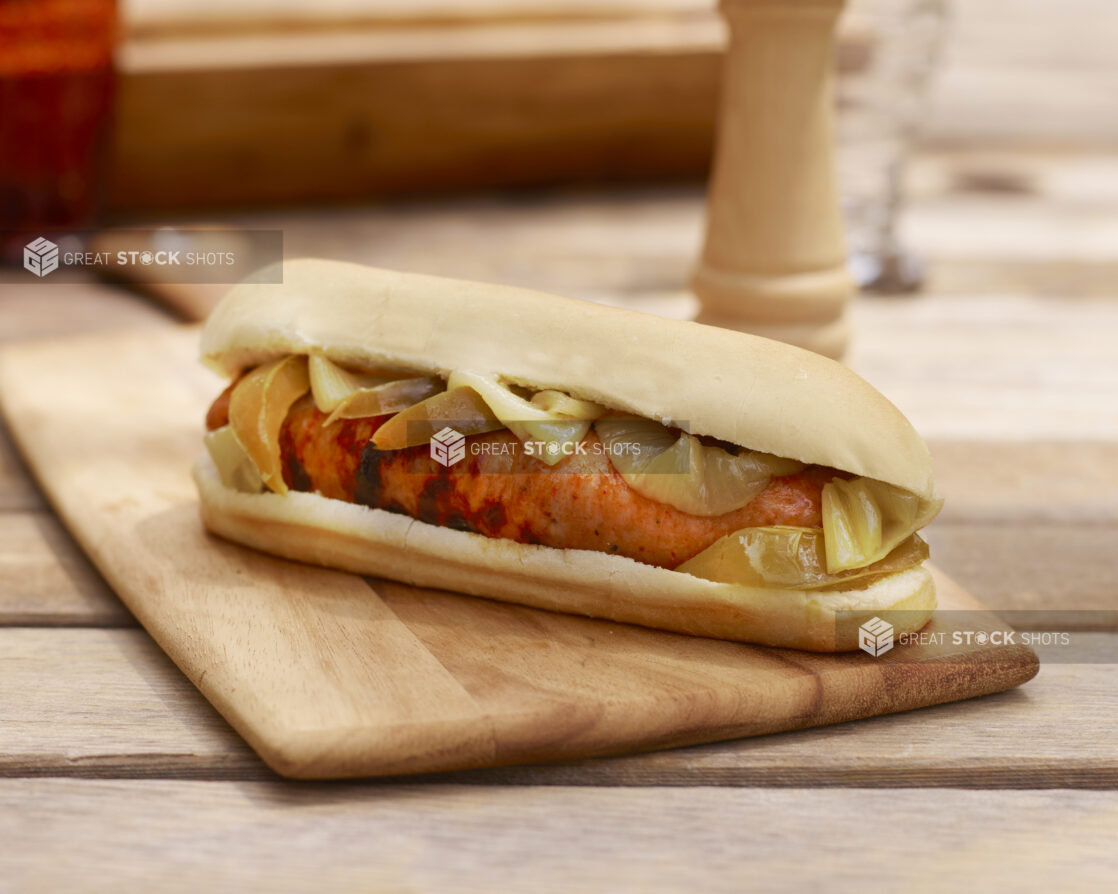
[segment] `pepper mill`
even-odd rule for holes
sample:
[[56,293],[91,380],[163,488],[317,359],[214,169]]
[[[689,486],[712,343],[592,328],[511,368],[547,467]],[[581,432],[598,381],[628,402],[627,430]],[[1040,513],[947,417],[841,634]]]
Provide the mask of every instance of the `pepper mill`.
[[729,24],[730,41],[724,65],[717,143],[708,195],[706,240],[692,286],[700,302],[699,321],[779,339],[837,358],[842,356],[848,338],[847,305],[855,290],[848,270],[834,166],[832,76],[834,31],[844,0],[721,0],[720,9]]

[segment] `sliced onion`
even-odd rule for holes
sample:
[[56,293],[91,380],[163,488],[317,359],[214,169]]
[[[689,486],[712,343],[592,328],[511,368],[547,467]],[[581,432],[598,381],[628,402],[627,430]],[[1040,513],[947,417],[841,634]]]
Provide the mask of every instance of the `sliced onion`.
[[356,372],[348,370],[334,363],[321,354],[311,354],[309,358],[309,372],[311,389],[316,407],[323,413],[332,413],[348,398],[354,393],[360,390],[372,389],[403,377],[398,374],[375,372]]
[[[518,395],[502,382],[496,373],[464,370],[451,372],[448,382],[448,388],[468,387],[474,390],[488,406],[495,416],[523,442],[535,442],[532,454],[548,465],[554,465],[572,452],[568,445],[578,444],[586,436],[592,420],[605,413],[605,408],[588,401],[574,401],[569,406],[579,414],[575,416],[556,410],[548,410]],[[555,398],[544,398],[542,402],[553,402]]]
[[555,390],[542,390],[533,395],[529,401],[531,405],[553,415],[575,419],[592,421],[604,415],[606,409],[599,404],[593,402],[575,398],[563,392]]
[[928,545],[915,533],[904,540],[882,559],[864,567],[832,573],[827,570],[825,539],[823,529],[785,526],[743,528],[724,537],[676,569],[706,579],[752,586],[788,589],[820,589],[861,579],[886,576],[921,564],[929,555]]
[[823,487],[822,496],[822,515],[825,538],[827,571],[832,574],[877,562],[886,556],[900,543],[935,518],[942,506],[942,500],[926,500],[917,495],[881,481],[860,477],[849,480],[835,479]]
[[567,421],[535,421],[523,422],[509,421],[505,424],[522,443],[531,442],[531,446],[526,448],[526,454],[530,455],[549,466],[553,466],[574,453],[574,446],[583,440],[590,428],[591,422],[587,420],[571,420]]
[[371,387],[363,387],[355,390],[341,401],[325,421],[323,425],[329,425],[337,419],[348,419],[363,418],[399,412],[442,391],[444,387],[440,379],[433,377],[416,377],[391,381]]
[[284,420],[291,406],[310,389],[306,356],[290,355],[262,365],[245,375],[232,392],[229,410],[230,425],[260,474],[265,486],[278,493],[286,494],[288,489],[284,481],[279,441],[279,435]]
[[803,469],[803,463],[749,450],[738,455],[714,445],[704,445],[698,438],[681,431],[678,435],[659,423],[644,418],[615,415],[596,420],[595,428],[614,467],[634,489],[643,495],[693,515],[716,516],[744,507],[764,490],[772,477],[793,474]]
[[433,435],[448,425],[466,436],[499,430],[504,427],[477,393],[471,388],[455,388],[435,395],[396,414],[377,429],[372,440],[373,445],[379,450],[394,450],[427,444]]
[[228,488],[245,493],[258,493],[263,490],[264,485],[259,472],[230,425],[227,425],[207,433],[204,440],[205,445],[216,467],[222,482]]

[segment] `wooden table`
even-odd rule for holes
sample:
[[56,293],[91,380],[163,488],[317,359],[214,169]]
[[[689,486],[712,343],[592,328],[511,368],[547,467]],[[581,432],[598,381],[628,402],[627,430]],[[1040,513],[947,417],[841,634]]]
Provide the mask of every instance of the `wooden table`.
[[[162,889],[466,890],[741,891],[748,887],[841,890],[986,884],[1012,879],[1014,888],[1098,890],[1118,878],[1118,627],[1115,614],[1081,613],[1118,607],[1118,312],[1113,214],[1118,202],[1118,160],[1103,155],[942,153],[925,155],[913,173],[915,201],[905,226],[933,263],[931,288],[919,298],[860,298],[854,312],[856,339],[850,362],[904,409],[931,443],[946,510],[929,533],[937,563],[995,609],[1051,608],[1068,628],[1090,619],[1090,663],[1050,663],[1024,688],[972,701],[813,730],[638,756],[361,784],[293,784],[274,777],[146,636],[74,545],[42,499],[6,435],[0,444],[0,891]],[[701,194],[694,189],[275,215],[237,221],[285,227],[288,253],[326,253],[393,266],[527,284],[672,313],[687,312],[684,284],[700,238]],[[90,330],[168,326],[172,317],[147,299],[92,281],[87,285],[6,287],[0,302],[0,332],[5,341]]]
[[[1106,890],[1118,879],[1118,626],[1095,614],[1090,664],[1046,664],[1026,687],[983,699],[813,730],[633,757],[374,783],[297,785],[276,779],[141,631],[50,513],[5,434],[0,431],[0,891],[156,890],[677,891],[931,889]],[[953,4],[954,32],[927,119],[928,152],[914,169],[906,234],[927,256],[934,274],[926,295],[910,299],[861,299],[855,306],[852,364],[900,404],[930,441],[947,508],[929,533],[937,563],[992,607],[1056,609],[1068,625],[1088,618],[1076,610],[1118,609],[1118,238],[1118,159],[1114,154],[1115,19],[1110,0],[971,0]],[[253,223],[285,227],[288,253],[328,254],[403,268],[517,283],[674,313],[687,311],[684,284],[699,247],[701,200],[697,189],[257,216]],[[55,286],[0,290],[0,341],[168,323],[169,315],[150,302],[107,285]],[[715,39],[689,63],[693,86],[713,79]],[[676,135],[703,145],[710,107],[693,102],[697,128]]]

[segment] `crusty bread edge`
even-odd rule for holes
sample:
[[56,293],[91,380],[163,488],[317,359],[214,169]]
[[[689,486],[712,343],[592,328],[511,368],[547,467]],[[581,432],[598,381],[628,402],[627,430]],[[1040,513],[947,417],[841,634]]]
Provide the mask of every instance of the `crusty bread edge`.
[[431,525],[404,516],[303,492],[246,494],[224,487],[210,457],[204,453],[193,468],[204,523],[209,530],[229,540],[289,559],[539,608],[618,621],[683,633],[820,652],[856,650],[858,626],[880,612],[889,611],[895,635],[920,629],[933,614],[937,600],[930,572],[922,567],[901,572],[863,589],[839,591],[797,591],[757,588],[709,581],[604,553],[529,545]]

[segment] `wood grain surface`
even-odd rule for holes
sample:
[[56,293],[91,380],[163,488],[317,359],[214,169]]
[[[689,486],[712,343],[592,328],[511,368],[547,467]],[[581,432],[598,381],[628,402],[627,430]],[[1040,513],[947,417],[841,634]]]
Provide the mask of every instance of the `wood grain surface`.
[[[688,637],[455,596],[284,562],[212,539],[201,530],[188,469],[198,450],[198,425],[219,381],[196,365],[197,330],[188,328],[157,334],[71,340],[7,349],[0,358],[0,399],[6,416],[57,511],[137,618],[199,689],[275,770],[292,777],[315,778],[410,773],[609,754],[825,724],[999,691],[1026,681],[1036,673],[1036,657],[1023,646],[901,647],[878,659],[861,654],[822,656]],[[976,604],[941,575],[937,582],[942,607],[969,610],[970,627],[981,626]]]
[[[0,834],[10,847],[9,876],[17,890],[97,890],[97,878],[166,892],[194,891],[201,866],[210,890],[223,892],[265,887],[272,891],[330,890],[491,892],[496,889],[541,892],[713,892],[820,890],[835,892],[952,890],[961,878],[974,890],[1093,892],[1108,890],[1118,868],[1111,841],[1118,818],[1118,793],[1108,792],[815,789],[486,787],[458,786],[222,784],[217,798],[213,782],[0,780]],[[86,833],[91,824],[105,827],[96,840]],[[179,817],[192,817],[189,834],[183,834]],[[65,854],[47,863],[37,855]]]
[[[53,537],[36,530],[49,508],[0,427],[0,510],[14,535],[0,544],[0,627],[0,774],[25,777],[114,776],[114,781],[55,778],[0,779],[0,891],[312,889],[669,891],[934,890],[1100,891],[1115,887],[1115,661],[1066,665],[1046,660],[1028,686],[983,698],[807,730],[632,756],[462,772],[458,788],[437,774],[416,785],[288,783],[275,778],[142,630],[100,626],[114,595],[88,602],[92,568],[58,522]],[[1081,356],[1069,332],[1080,326],[1088,345],[1116,295],[1118,256],[1112,231],[1118,193],[1114,4],[1109,0],[960,0],[952,3],[951,36],[923,128],[925,147],[910,168],[904,235],[929,263],[929,288],[915,299],[856,301],[856,341],[882,347],[867,372],[884,391],[905,380],[908,359],[981,405],[984,424],[928,433],[947,506],[931,530],[936,561],[969,590],[998,605],[1061,609],[1085,599],[1114,610],[1115,557],[1108,544],[1118,512],[1118,449],[1105,408],[1118,406],[1113,351]],[[685,284],[699,246],[702,205],[698,190],[658,190],[299,210],[226,217],[229,225],[283,227],[292,253],[315,253],[409,269],[533,286],[672,313],[688,306]],[[18,291],[0,285],[0,338],[6,341],[83,330],[166,325],[166,317],[115,287],[45,285]],[[907,383],[905,412],[951,422],[928,389]],[[1101,411],[1093,416],[1059,397],[1079,383],[1093,388]],[[1041,437],[1029,405],[1004,399],[1031,390],[1057,437]],[[1097,632],[1098,656],[1114,655],[1118,635]]]
[[[70,537],[54,515],[44,512],[0,512],[0,619],[0,625],[29,626],[43,625],[88,626],[126,626],[135,623],[85,556],[74,546]],[[43,593],[51,593],[49,601],[43,599]]]
[[[483,784],[820,786],[1012,788],[1067,787],[1107,789],[1118,783],[1118,755],[1112,745],[1118,732],[1118,636],[1101,632],[1085,636],[1081,664],[1045,663],[1037,678],[1024,687],[978,699],[773,735],[620,757],[573,760],[443,774],[430,778]],[[0,714],[9,726],[0,741],[0,777],[57,776],[128,778],[273,779],[273,774],[148,637],[137,629],[0,629],[0,663],[7,685],[0,692]],[[1074,746],[1069,748],[1068,729],[1074,729]],[[52,731],[48,747],[44,727]]]

